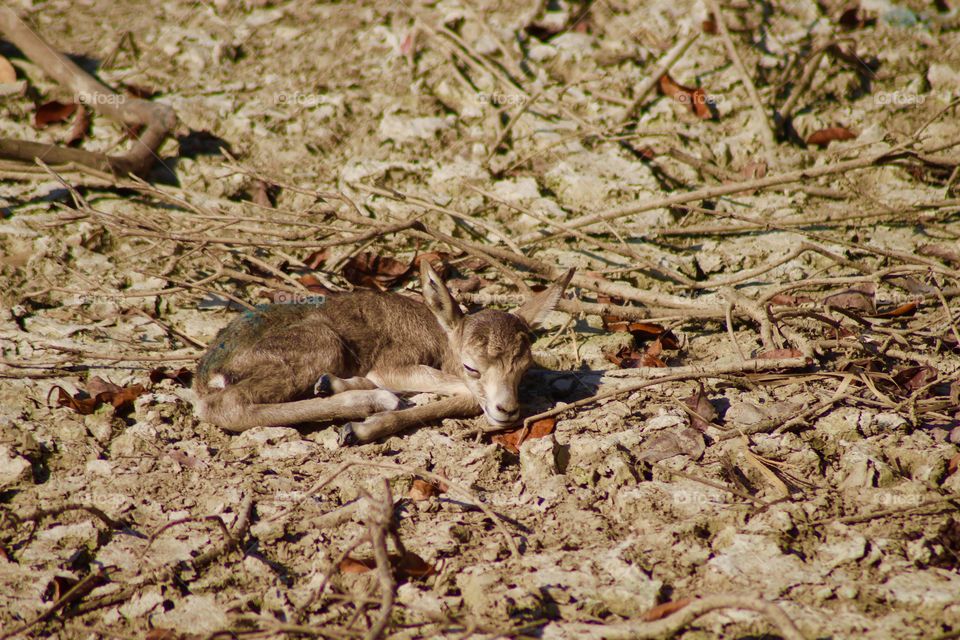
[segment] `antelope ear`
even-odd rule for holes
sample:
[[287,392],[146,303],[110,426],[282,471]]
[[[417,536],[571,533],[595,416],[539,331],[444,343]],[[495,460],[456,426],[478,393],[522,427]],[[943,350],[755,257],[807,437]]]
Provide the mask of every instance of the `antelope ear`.
[[463,314],[458,304],[454,299],[439,276],[430,265],[427,259],[420,259],[423,296],[426,304],[434,314],[441,325],[448,333],[458,327],[462,320]]
[[513,312],[531,328],[536,328],[549,312],[555,308],[574,274],[576,269],[571,268],[566,274],[544,291],[538,293]]

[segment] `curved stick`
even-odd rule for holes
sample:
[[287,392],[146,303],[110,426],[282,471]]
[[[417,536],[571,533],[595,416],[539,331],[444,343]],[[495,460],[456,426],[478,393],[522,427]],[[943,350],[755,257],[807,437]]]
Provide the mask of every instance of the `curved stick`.
[[126,154],[117,156],[21,140],[0,139],[0,158],[31,162],[39,158],[50,164],[65,164],[74,163],[123,176],[131,173],[142,176],[148,172],[157,158],[157,150],[176,125],[177,120],[173,109],[169,106],[115,93],[63,55],[55,50],[26,25],[11,8],[0,7],[0,32],[26,56],[43,69],[49,76],[68,89],[79,103],[87,105],[95,111],[126,127],[146,126],[141,135],[134,137],[133,148]]

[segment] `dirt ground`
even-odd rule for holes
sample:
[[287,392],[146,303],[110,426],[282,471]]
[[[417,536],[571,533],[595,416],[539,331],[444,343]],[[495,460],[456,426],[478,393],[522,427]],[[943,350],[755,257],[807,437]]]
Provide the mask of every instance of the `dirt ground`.
[[[696,638],[960,638],[960,198],[960,124],[960,7],[956,1],[721,2],[724,31],[710,15],[711,1],[569,2],[355,2],[29,0],[12,4],[42,36],[115,89],[143,92],[175,109],[180,125],[146,183],[3,162],[0,178],[0,636],[81,638],[372,637],[382,619],[389,637]],[[482,420],[447,420],[364,446],[339,447],[336,428],[259,428],[234,436],[192,417],[188,378],[203,347],[242,307],[364,285],[417,291],[411,261],[423,254],[445,266],[463,303],[509,305],[571,266],[579,270],[564,307],[550,315],[533,349],[538,363],[522,389],[527,416],[584,400],[539,422],[529,438],[486,434]],[[73,99],[10,46],[0,43],[17,79],[0,86],[0,137],[64,143],[74,129],[73,119],[36,126],[41,104]],[[79,143],[85,149],[120,153],[130,145],[122,128],[97,115]],[[393,508],[390,572],[373,551]],[[691,32],[700,35],[668,65],[670,81],[657,68]]]

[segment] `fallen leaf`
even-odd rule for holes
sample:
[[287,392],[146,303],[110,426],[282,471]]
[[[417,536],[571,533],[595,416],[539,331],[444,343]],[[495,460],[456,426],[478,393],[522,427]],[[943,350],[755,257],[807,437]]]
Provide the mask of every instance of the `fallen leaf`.
[[556,423],[556,418],[545,418],[532,423],[526,434],[524,434],[524,428],[492,436],[491,441],[500,445],[514,453],[519,453],[519,446],[524,442],[528,440],[541,438],[553,433]]
[[411,487],[408,493],[408,497],[414,501],[423,501],[435,496],[443,492],[441,488],[435,484],[419,478],[414,479]]
[[391,561],[396,568],[401,578],[406,577],[420,578],[432,575],[436,572],[436,565],[427,562],[416,554],[410,551],[406,551],[403,556],[398,559],[391,557]]
[[450,268],[447,261],[449,260],[451,254],[444,252],[429,252],[416,255],[411,266],[418,271],[422,260],[427,260],[430,265],[441,278],[445,280],[449,274]]
[[[410,551],[406,551],[402,557],[392,553],[389,557],[390,563],[394,568],[401,579],[410,578],[420,578],[432,575],[436,572],[436,566],[425,561],[418,555]],[[368,572],[376,568],[376,561],[372,559],[362,559],[349,556],[339,563],[338,568],[342,574],[360,574]]]
[[384,291],[398,284],[408,277],[412,270],[412,265],[403,263],[393,258],[365,252],[352,256],[343,267],[342,274],[347,281],[357,286],[364,286]]
[[716,409],[709,400],[701,382],[697,391],[683,402],[690,409],[691,415],[691,425],[702,432],[706,431],[718,415]]
[[958,467],[960,467],[960,452],[951,458],[948,463],[948,471],[947,476],[951,475],[957,471]]
[[93,413],[104,404],[110,404],[118,411],[131,409],[134,400],[146,391],[144,387],[138,384],[127,387],[121,387],[95,376],[88,381],[88,390],[71,396],[66,390],[59,386],[52,387],[47,398],[56,390],[58,395],[57,406],[69,408],[82,415],[88,415]]
[[7,84],[16,82],[16,70],[6,57],[0,55],[0,84]]
[[659,357],[663,350],[663,346],[659,338],[658,339],[650,343],[645,350],[641,359],[641,366],[647,367],[664,368],[667,366]]
[[854,290],[848,290],[843,292],[830,295],[823,300],[823,304],[826,306],[849,311],[861,312],[871,316],[876,312],[874,304],[873,296],[862,291]]
[[663,94],[689,106],[690,110],[700,119],[714,119],[715,109],[713,103],[702,88],[692,88],[681,85],[674,80],[668,74],[664,74],[659,81],[660,90]]
[[91,112],[84,104],[78,104],[73,124],[64,142],[68,146],[77,146],[87,136],[91,123]]
[[608,331],[615,332],[623,332],[638,333],[642,335],[634,337],[643,337],[654,338],[659,336],[667,331],[665,328],[657,324],[622,320],[616,316],[604,316],[610,321],[605,323],[605,327]]
[[622,369],[636,368],[641,365],[644,357],[644,353],[637,351],[629,346],[624,346],[615,354],[604,353],[608,360]]
[[929,365],[921,365],[923,366],[908,367],[901,370],[893,375],[894,382],[903,388],[911,392],[914,392],[926,386],[938,378],[938,371]]
[[181,386],[189,388],[192,382],[193,374],[190,370],[184,367],[174,371],[168,371],[166,367],[157,367],[150,372],[149,377],[152,384],[157,384],[164,380],[170,380]]
[[86,392],[92,396],[96,396],[102,393],[119,393],[122,389],[120,386],[113,383],[98,376],[93,376],[88,379],[86,387]]
[[338,563],[338,570],[344,574],[360,574],[368,572],[376,567],[376,562],[372,559],[356,559],[350,556],[348,556]]
[[890,318],[899,317],[912,314],[916,311],[919,306],[918,302],[914,301],[903,304],[891,309],[877,312],[875,317],[882,318]]
[[311,292],[325,295],[329,295],[335,292],[327,288],[317,276],[313,274],[307,273],[298,278],[298,281]]
[[304,260],[304,264],[313,270],[317,270],[322,265],[326,262],[330,251],[326,248],[324,248],[313,252]]
[[696,460],[702,456],[705,450],[705,443],[701,432],[691,427],[685,427],[678,432],[672,431],[666,431],[653,436],[646,441],[638,457],[640,461],[657,462],[678,455],[685,454]]
[[37,107],[34,120],[35,127],[39,129],[47,126],[51,124],[62,122],[68,120],[78,108],[78,104],[74,103],[69,103],[65,104],[57,101],[51,101]]
[[662,603],[653,607],[644,614],[642,619],[647,622],[652,622],[664,618],[688,605],[692,600],[688,598]]
[[829,127],[817,131],[808,136],[806,143],[809,145],[814,145],[822,147],[826,147],[831,141],[841,141],[854,139],[858,136],[848,129],[843,127]]

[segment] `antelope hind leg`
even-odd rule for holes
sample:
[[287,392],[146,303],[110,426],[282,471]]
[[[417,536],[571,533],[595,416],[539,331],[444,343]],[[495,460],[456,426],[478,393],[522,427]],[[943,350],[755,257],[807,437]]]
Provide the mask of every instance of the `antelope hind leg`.
[[349,391],[326,398],[315,398],[291,402],[268,404],[252,404],[239,400],[237,396],[225,393],[202,399],[197,406],[197,417],[229,431],[240,432],[259,426],[267,427],[292,425],[301,423],[337,420],[354,420],[364,418],[380,411],[392,411],[400,407],[400,399],[390,391],[379,389]]

